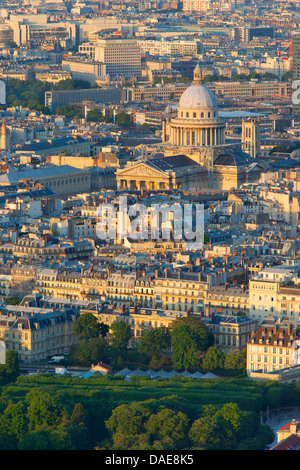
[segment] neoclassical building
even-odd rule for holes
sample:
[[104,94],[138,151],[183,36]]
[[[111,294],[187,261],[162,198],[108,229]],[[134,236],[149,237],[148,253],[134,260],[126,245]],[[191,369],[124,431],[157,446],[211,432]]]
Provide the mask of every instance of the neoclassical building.
[[218,104],[214,95],[206,86],[202,85],[201,71],[198,65],[194,72],[194,78],[193,85],[187,88],[182,95],[179,102],[178,110],[178,114],[176,118],[165,124],[163,135],[164,140],[174,145],[181,146],[214,147],[224,145],[225,141],[225,120],[218,116]]
[[252,156],[244,152],[239,144],[225,144],[225,133],[226,121],[219,116],[217,100],[212,92],[202,83],[199,65],[195,68],[193,84],[184,91],[180,99],[176,118],[170,115],[163,123],[162,132],[162,144],[153,145],[148,147],[144,156],[137,161],[128,162],[125,168],[117,170],[117,185],[119,189],[144,190],[178,189],[187,190],[198,190],[203,189],[226,190],[239,187],[244,183],[255,182],[259,179],[263,169]]

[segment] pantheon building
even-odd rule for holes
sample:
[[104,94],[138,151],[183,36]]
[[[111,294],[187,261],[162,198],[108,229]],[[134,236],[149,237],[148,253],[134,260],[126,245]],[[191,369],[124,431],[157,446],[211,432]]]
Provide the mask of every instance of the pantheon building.
[[263,170],[257,161],[241,150],[241,144],[225,144],[225,132],[226,122],[219,114],[218,103],[213,93],[202,82],[200,69],[198,65],[194,71],[194,81],[183,93],[179,102],[177,116],[173,117],[169,116],[164,122],[162,132],[163,136],[161,145],[157,144],[151,148],[144,158],[129,162],[125,168],[117,170],[117,184],[119,189],[138,190],[170,190],[174,189],[191,190],[203,189],[226,190],[237,188],[242,184],[258,181]]

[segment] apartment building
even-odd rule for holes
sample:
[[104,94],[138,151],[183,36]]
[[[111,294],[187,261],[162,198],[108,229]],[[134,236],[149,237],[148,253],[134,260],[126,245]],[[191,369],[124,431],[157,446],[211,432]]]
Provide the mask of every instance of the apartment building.
[[96,228],[97,230],[97,218],[89,217],[82,217],[78,216],[74,217],[68,219],[68,238],[72,239],[87,238],[95,239],[97,236]]
[[0,335],[3,339],[5,343],[6,349],[11,349],[17,351],[19,356],[20,361],[28,363],[40,360],[44,360],[48,357],[57,354],[67,354],[71,346],[76,343],[77,339],[73,330],[73,326],[77,316],[73,310],[59,310],[55,311],[44,309],[38,309],[30,307],[9,306],[10,308],[2,305],[0,309]]
[[191,11],[204,12],[208,11],[211,7],[211,1],[209,0],[183,0],[183,11]]
[[39,293],[47,297],[58,298],[72,300],[88,300],[96,298],[106,299],[106,279],[109,273],[107,270],[96,269],[95,267],[91,267],[91,269],[85,272],[69,271],[62,269],[59,270],[46,268],[40,270],[37,274],[37,287],[32,293]]
[[109,275],[107,279],[106,296],[108,301],[113,302],[130,302],[134,301],[135,297],[135,282],[137,278],[137,272],[125,272],[122,270],[113,272]]
[[294,312],[298,314],[299,310],[297,306],[297,301],[299,301],[299,297],[296,298],[296,293],[292,293],[288,290],[289,294],[283,290],[283,286],[281,284],[289,282],[295,274],[293,269],[281,267],[275,267],[271,268],[266,268],[261,271],[249,281],[249,316],[252,318],[256,318],[261,324],[268,315],[274,315],[281,318],[285,318],[290,312]]
[[257,321],[254,319],[250,319],[244,316],[239,316],[220,314],[212,314],[210,323],[206,323],[210,332],[214,335],[215,343],[220,349],[226,353],[230,353],[232,351],[240,351],[246,348],[252,334],[257,329]]
[[70,260],[87,259],[93,256],[94,252],[94,243],[90,240],[77,240],[79,241],[68,240],[56,243],[48,242],[44,239],[34,239],[23,237],[17,239],[14,245],[9,243],[1,246],[0,251],[1,254],[10,254],[18,258],[22,258],[22,260],[27,260],[33,263],[40,263],[44,261],[52,261],[54,257],[58,259]]
[[242,314],[246,316],[249,312],[249,289],[243,285],[241,286],[232,284],[231,286],[228,282],[223,285],[212,286],[207,292],[205,302],[206,311],[206,315],[210,315],[214,313],[230,315]]
[[132,330],[133,336],[129,344],[131,346],[135,345],[143,330],[154,327],[170,327],[174,320],[180,317],[186,316],[187,313],[175,311],[165,311],[161,309],[130,306],[122,304],[118,307],[116,303],[109,305],[104,305],[99,308],[82,309],[80,313],[82,314],[89,313],[93,313],[99,321],[104,323],[109,326],[118,321],[124,321],[129,324]]
[[[249,377],[252,373],[271,374],[274,372],[295,367],[299,365],[298,352],[299,348],[298,344],[299,340],[300,328],[300,323],[293,323],[287,320],[277,321],[270,315],[252,335],[247,345],[247,373]],[[265,374],[264,379],[268,378]]]
[[178,276],[171,276],[167,268],[163,275],[156,275],[155,284],[155,302],[158,307],[167,310],[175,310],[185,312],[189,310],[194,313],[204,312],[205,308],[205,302],[206,292],[209,287],[207,280],[208,279],[202,278],[201,273],[189,273],[182,275],[179,270]]

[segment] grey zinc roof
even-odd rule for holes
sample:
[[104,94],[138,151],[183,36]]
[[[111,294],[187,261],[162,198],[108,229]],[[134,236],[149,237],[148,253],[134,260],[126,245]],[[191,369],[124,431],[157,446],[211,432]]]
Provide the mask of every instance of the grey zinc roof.
[[27,178],[32,179],[45,178],[53,176],[60,176],[67,175],[75,173],[82,173],[83,170],[73,167],[69,165],[63,165],[61,166],[57,166],[41,168],[34,169],[28,170],[24,170],[17,172],[7,173],[0,176],[0,182],[1,184],[18,182],[18,180]]

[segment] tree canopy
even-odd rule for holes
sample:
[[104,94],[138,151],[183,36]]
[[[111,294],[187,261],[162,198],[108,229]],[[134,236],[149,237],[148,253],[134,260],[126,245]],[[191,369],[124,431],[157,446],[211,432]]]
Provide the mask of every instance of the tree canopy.
[[172,324],[171,335],[172,361],[175,369],[188,369],[195,370],[199,369],[201,356],[214,342],[213,335],[209,332],[207,328],[200,319],[194,316],[189,316],[176,319]]

